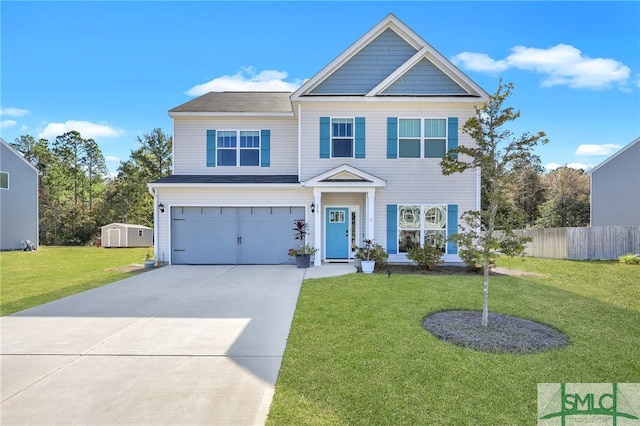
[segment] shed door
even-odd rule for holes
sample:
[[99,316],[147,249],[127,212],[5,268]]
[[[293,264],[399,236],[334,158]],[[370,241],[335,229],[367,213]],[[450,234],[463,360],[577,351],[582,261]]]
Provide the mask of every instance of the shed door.
[[121,246],[120,239],[120,229],[108,229],[108,247],[119,247]]
[[294,220],[304,219],[304,208],[300,207],[172,207],[172,264],[280,264],[291,263],[287,250],[295,246],[292,229]]

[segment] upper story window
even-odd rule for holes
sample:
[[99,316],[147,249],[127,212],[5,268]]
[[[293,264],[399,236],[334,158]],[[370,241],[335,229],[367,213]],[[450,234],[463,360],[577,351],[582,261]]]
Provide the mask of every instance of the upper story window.
[[331,125],[331,157],[348,157],[352,159],[354,150],[354,120],[351,118],[332,118]]
[[234,130],[231,131],[227,130],[223,131],[221,130],[217,132],[216,144],[217,152],[217,166],[260,166],[260,131]]
[[398,158],[442,158],[446,152],[447,148],[447,119],[443,118],[400,118],[398,121]]
[[9,189],[9,173],[5,172],[0,172],[0,189]]

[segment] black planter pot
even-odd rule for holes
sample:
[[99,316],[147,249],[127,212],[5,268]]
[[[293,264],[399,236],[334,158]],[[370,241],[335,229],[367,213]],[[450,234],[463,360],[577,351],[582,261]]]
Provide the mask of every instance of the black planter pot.
[[310,261],[311,255],[309,254],[304,254],[302,255],[297,255],[295,256],[297,269],[298,268],[308,268],[310,265]]

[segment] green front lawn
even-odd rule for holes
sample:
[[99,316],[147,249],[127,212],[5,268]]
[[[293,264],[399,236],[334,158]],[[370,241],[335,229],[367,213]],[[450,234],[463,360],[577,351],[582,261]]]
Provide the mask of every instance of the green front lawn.
[[555,327],[568,335],[571,344],[564,349],[529,355],[490,354],[457,347],[433,337],[421,327],[421,321],[428,313],[448,309],[482,309],[482,277],[462,275],[367,275],[360,274],[304,281],[269,416],[268,425],[504,425],[535,425],[537,421],[537,384],[548,382],[640,382],[640,267],[609,262],[576,262],[533,259],[508,261],[501,259],[498,265],[547,274],[543,277],[496,276],[491,278],[490,311],[533,319]]
[[127,272],[127,267],[133,264],[142,264],[149,248],[134,248],[110,249],[91,247],[53,247],[41,246],[37,251],[29,252],[16,251],[0,253],[0,315],[7,315],[31,307],[110,283],[131,276],[138,272]]

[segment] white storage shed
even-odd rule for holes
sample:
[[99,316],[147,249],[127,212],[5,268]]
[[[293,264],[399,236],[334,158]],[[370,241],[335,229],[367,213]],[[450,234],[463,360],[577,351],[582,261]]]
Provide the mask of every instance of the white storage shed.
[[101,245],[105,247],[149,247],[153,245],[153,229],[146,226],[133,224],[113,223],[101,227]]

